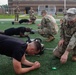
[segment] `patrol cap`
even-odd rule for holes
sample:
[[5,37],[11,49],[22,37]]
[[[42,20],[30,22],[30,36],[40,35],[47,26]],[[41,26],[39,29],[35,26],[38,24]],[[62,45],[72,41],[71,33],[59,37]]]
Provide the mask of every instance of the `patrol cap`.
[[70,8],[67,10],[67,14],[76,14],[76,8]]

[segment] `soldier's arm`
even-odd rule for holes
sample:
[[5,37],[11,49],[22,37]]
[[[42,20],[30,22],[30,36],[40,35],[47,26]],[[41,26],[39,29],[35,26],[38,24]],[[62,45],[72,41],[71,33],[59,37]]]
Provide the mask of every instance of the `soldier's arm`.
[[[25,55],[23,55],[21,62],[20,62],[13,58],[13,65],[15,73],[20,75],[21,74],[26,73],[30,71],[34,70],[40,67],[40,63],[36,61],[36,62],[33,63],[33,62],[28,61],[25,57]],[[23,68],[21,65],[21,63],[25,65],[27,65],[31,67]]]
[[27,37],[28,35],[29,34],[25,34],[20,32],[20,37]]
[[35,11],[33,9],[32,12],[33,13],[35,14]]
[[64,41],[64,35],[65,37],[64,28],[63,24],[64,24],[60,19],[60,40],[58,44],[59,46],[62,45],[63,45]]
[[47,27],[46,19],[44,17],[41,22],[41,28],[46,27]]
[[[52,16],[50,20],[50,23],[52,23],[49,25],[54,35],[57,34],[59,29],[58,29],[58,26],[55,19]],[[52,25],[51,24],[52,24]],[[51,26],[50,25],[51,25]]]
[[61,20],[60,22],[61,26],[60,27],[60,40],[58,44],[59,46],[62,45],[63,45],[65,36],[64,29],[64,24]]
[[70,51],[69,52],[74,49],[74,48],[76,45],[76,31],[72,36],[66,49],[66,51]]
[[60,27],[60,39],[64,39],[65,34],[64,31],[64,25],[63,27],[64,23],[62,23]]
[[60,61],[62,62],[60,63],[65,63],[67,61],[68,57],[69,54],[72,49],[73,51],[73,49],[76,45],[76,31],[71,38],[67,47],[64,53],[61,57]]

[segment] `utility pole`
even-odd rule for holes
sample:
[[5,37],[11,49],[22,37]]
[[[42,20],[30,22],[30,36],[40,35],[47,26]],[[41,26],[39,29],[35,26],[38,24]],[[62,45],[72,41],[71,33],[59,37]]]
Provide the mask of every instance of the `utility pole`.
[[66,14],[66,0],[64,0],[64,14]]

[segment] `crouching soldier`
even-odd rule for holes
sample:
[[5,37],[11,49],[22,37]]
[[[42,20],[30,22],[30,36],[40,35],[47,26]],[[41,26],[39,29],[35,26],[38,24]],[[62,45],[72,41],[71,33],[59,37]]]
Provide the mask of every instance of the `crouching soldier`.
[[36,16],[35,17],[35,12],[32,7],[31,7],[29,11],[29,16],[32,23],[33,24],[35,24]]
[[61,21],[62,23],[61,22],[61,26],[60,30],[61,28],[60,36],[61,38],[59,42],[57,47],[55,48],[53,52],[56,57],[60,58],[60,62],[64,64],[65,63],[67,62],[68,57],[69,53],[73,51],[72,60],[75,61],[76,61],[76,8],[70,8],[69,10],[68,8],[66,15],[64,17],[63,21]]
[[47,38],[46,41],[50,42],[51,41],[55,39],[54,35],[57,34],[58,30],[58,27],[56,21],[52,15],[47,15],[47,13],[44,9],[41,13],[42,17],[43,17],[41,21],[41,24],[39,24],[38,31],[40,35]]

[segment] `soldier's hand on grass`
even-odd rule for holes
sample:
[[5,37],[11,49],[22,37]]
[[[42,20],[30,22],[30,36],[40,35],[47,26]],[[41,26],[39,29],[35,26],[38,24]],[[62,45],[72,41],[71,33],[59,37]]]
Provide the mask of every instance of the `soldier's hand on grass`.
[[66,53],[64,53],[61,57],[60,61],[62,64],[66,63],[68,58],[68,54]]
[[33,69],[36,69],[40,67],[40,63],[37,61],[33,64],[32,68],[33,66]]
[[58,46],[59,46],[63,45],[64,41],[65,40],[61,39],[58,44]]

